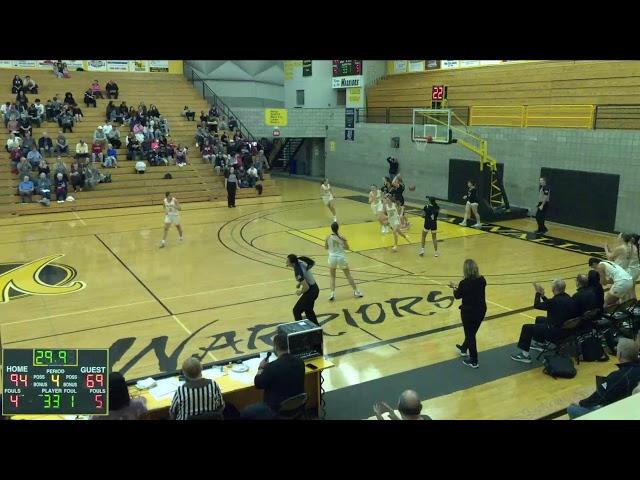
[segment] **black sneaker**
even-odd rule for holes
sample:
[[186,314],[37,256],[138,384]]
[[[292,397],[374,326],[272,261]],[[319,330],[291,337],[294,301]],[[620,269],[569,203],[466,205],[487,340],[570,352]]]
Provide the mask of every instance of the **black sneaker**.
[[468,355],[468,353],[462,349],[462,348],[460,345],[456,344],[456,348],[459,354],[459,356],[463,357],[467,357]]
[[518,362],[525,363],[529,364],[532,363],[532,358],[531,360],[530,356],[525,356],[525,355],[521,353],[519,354],[513,354],[511,355],[511,359]]
[[469,359],[464,359],[466,360],[462,360],[462,363],[467,366],[475,369],[479,368],[479,366],[477,362],[473,362]]

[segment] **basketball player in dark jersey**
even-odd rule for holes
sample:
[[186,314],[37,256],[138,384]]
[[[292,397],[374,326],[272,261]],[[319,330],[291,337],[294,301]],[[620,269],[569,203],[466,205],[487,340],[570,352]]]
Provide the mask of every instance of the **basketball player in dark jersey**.
[[428,204],[423,208],[424,212],[424,226],[421,235],[421,248],[419,252],[420,257],[424,255],[425,243],[426,236],[429,231],[431,232],[434,249],[434,257],[438,257],[437,240],[437,219],[440,207],[437,203],[435,198],[427,196]]
[[476,224],[473,225],[473,227],[478,228],[482,226],[478,209],[478,201],[477,188],[475,182],[469,179],[467,183],[468,189],[468,193],[462,198],[466,201],[464,218],[461,223],[463,226],[467,226],[467,221],[472,212],[476,220]]

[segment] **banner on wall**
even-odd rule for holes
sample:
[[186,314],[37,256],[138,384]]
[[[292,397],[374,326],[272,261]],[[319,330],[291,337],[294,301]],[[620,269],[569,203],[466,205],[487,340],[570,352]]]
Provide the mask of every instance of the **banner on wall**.
[[480,66],[480,61],[478,60],[461,60],[460,62],[460,66],[461,68],[472,67]]
[[480,65],[497,65],[502,63],[502,61],[500,60],[481,60],[480,63]]
[[397,73],[402,73],[407,71],[407,61],[405,60],[395,60],[394,63],[394,72]]
[[440,60],[426,60],[426,69],[428,70],[439,69],[440,67]]
[[0,68],[13,68],[13,61],[9,60],[0,60]]
[[272,108],[270,109],[265,109],[264,115],[265,113],[264,121],[265,125],[274,126],[288,126],[288,109],[278,109]]
[[361,87],[363,84],[363,78],[360,74],[360,76],[356,76],[334,77],[332,79],[332,88],[336,89],[337,88],[348,88]]
[[38,61],[34,60],[13,60],[12,63],[13,68],[35,68]]
[[150,60],[149,63],[149,71],[152,72],[164,72],[168,73],[169,71],[169,61],[167,60]]
[[107,69],[107,62],[104,60],[88,60],[87,63],[87,70],[90,71],[106,71]]
[[126,60],[106,60],[107,71],[114,72],[127,72],[129,69],[129,62]]
[[62,62],[67,64],[67,67],[69,71],[74,71],[78,69],[76,68],[85,68],[85,62],[82,60],[62,60]]
[[412,60],[410,61],[409,62],[409,72],[417,72],[425,70],[424,65],[424,61],[420,60]]
[[459,60],[442,60],[441,65],[442,69],[447,69],[458,68],[460,63]]
[[147,72],[148,70],[148,62],[145,60],[136,60],[134,61],[130,61],[129,64],[129,70],[132,72]]
[[283,64],[284,70],[284,79],[287,80],[292,80],[294,76],[294,62],[292,61],[284,61],[284,66]]
[[347,88],[347,104],[349,105],[360,106],[362,99],[362,87],[356,87],[354,88]]

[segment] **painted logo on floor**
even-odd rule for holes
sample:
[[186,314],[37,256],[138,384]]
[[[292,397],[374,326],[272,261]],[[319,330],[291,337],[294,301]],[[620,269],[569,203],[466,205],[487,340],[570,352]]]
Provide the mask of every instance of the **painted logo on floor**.
[[12,300],[30,295],[60,295],[77,292],[85,288],[86,284],[81,281],[74,281],[78,271],[70,266],[52,262],[65,254],[56,254],[37,259],[27,263],[0,263],[0,303],[6,303]]

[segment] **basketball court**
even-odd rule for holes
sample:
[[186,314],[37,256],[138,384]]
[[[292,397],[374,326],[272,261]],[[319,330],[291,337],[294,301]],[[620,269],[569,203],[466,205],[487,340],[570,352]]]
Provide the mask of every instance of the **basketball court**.
[[[552,225],[547,236],[527,235],[536,228],[532,218],[488,223],[480,230],[457,225],[462,213],[442,210],[439,225],[439,257],[434,259],[430,236],[424,257],[418,257],[422,205],[411,205],[409,211],[411,245],[400,239],[397,253],[391,252],[392,235],[382,235],[363,193],[334,187],[338,220],[354,251],[348,253],[349,264],[364,298],[354,298],[344,276],[338,271],[335,303],[327,301],[329,281],[323,240],[330,232],[331,216],[319,197],[320,182],[282,177],[282,197],[239,199],[235,210],[220,202],[184,204],[181,216],[186,240],[179,245],[175,229],[170,231],[165,249],[159,249],[164,217],[162,206],[33,215],[0,220],[0,281],[4,294],[0,324],[0,340],[4,348],[60,347],[109,348],[111,365],[129,380],[177,370],[186,357],[196,354],[207,364],[269,350],[277,325],[293,320],[291,310],[296,300],[293,272],[284,265],[287,253],[307,255],[317,260],[313,271],[321,290],[315,310],[325,331],[325,351],[337,367],[324,373],[328,418],[367,418],[376,399],[394,402],[401,389],[416,388],[425,398],[423,412],[437,419],[482,418],[540,418],[555,413],[593,390],[593,375],[609,373],[613,362],[578,364],[578,375],[573,382],[559,382],[542,374],[539,362],[524,366],[509,359],[523,323],[534,322],[532,282],[541,282],[548,290],[550,280],[562,277],[573,294],[575,275],[586,272],[588,257],[602,252],[602,242],[615,238],[610,235]],[[447,284],[461,279],[464,259],[474,258],[487,280],[488,315],[478,334],[480,368],[472,371],[461,364],[454,347],[463,339],[458,307]],[[347,405],[356,401],[359,407],[349,412]]]

